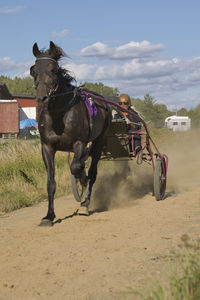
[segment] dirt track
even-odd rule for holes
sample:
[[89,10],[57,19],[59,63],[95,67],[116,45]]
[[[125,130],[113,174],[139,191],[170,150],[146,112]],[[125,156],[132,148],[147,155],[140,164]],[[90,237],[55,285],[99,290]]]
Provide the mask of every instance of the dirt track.
[[[98,299],[124,299],[124,292],[129,287],[142,290],[148,286],[148,278],[154,276],[164,280],[166,271],[171,267],[171,256],[170,251],[176,249],[183,234],[188,234],[193,240],[200,237],[199,225],[200,221],[200,188],[197,184],[199,179],[199,162],[194,160],[191,152],[191,159],[187,165],[182,162],[183,157],[171,157],[171,161],[166,200],[157,202],[150,192],[151,180],[148,174],[142,175],[138,181],[134,178],[127,178],[129,185],[129,191],[126,195],[127,188],[124,184],[123,176],[118,173],[112,176],[112,182],[108,182],[109,177],[103,176],[103,182],[100,176],[93,198],[99,201],[91,204],[91,215],[87,217],[73,215],[78,205],[72,197],[64,197],[55,200],[55,209],[57,218],[54,226],[50,228],[38,227],[41,218],[45,215],[47,208],[47,202],[34,207],[22,209],[4,216],[0,217],[0,299],[12,300],[39,299],[85,299],[89,300]],[[112,189],[112,198],[108,199],[108,188]],[[173,168],[176,162],[176,173]],[[129,182],[135,182],[132,186]],[[97,208],[103,211],[98,212]]]

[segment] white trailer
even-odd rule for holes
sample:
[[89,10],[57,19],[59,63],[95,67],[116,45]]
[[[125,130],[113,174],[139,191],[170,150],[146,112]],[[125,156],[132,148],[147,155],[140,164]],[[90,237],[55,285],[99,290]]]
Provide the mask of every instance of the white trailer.
[[185,116],[180,116],[172,115],[174,116],[167,117],[165,120],[165,127],[170,129],[174,131],[186,131],[190,129],[191,125],[191,119],[189,117]]

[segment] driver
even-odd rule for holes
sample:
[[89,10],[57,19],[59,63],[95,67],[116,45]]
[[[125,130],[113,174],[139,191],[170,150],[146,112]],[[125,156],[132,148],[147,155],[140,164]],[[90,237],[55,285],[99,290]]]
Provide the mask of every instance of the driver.
[[[141,122],[135,119],[133,115],[128,114],[128,112],[122,111],[121,112],[126,122],[127,126],[127,131],[136,131],[141,129]],[[134,152],[136,154],[135,155],[140,152],[142,148],[141,143],[141,135],[137,134],[134,134],[133,137],[133,141],[132,139],[132,135],[129,136],[129,142],[130,152]],[[131,100],[129,95],[127,94],[121,94],[119,98],[118,104],[123,108],[127,109],[129,111],[134,113],[139,116],[139,115],[133,107],[131,107]],[[123,117],[116,113],[114,116],[114,119],[118,119]]]

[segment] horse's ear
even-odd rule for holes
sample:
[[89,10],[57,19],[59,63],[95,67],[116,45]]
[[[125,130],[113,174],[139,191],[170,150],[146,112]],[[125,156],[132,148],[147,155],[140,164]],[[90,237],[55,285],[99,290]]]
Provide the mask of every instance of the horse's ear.
[[63,50],[52,42],[51,40],[50,42],[49,55],[51,55],[53,59],[54,58],[55,60],[59,60],[61,57],[62,56],[64,55]]
[[51,51],[55,50],[56,46],[51,40],[50,42],[50,49]]
[[33,54],[36,58],[37,57],[40,55],[38,54],[42,54],[41,53],[38,47],[37,43],[34,43],[33,48]]

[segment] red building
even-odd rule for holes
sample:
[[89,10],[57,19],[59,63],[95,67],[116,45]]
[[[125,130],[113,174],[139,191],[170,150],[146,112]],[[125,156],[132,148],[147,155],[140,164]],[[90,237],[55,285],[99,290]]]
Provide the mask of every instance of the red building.
[[20,109],[20,120],[27,119],[25,118],[29,118],[33,119],[38,120],[38,114],[39,108],[37,105],[37,103],[34,96],[22,95],[14,95],[16,94],[12,95],[15,100],[19,103]]
[[34,96],[28,95],[21,95],[11,94],[5,84],[0,82],[0,137],[2,137],[7,134],[9,135],[13,134],[15,136],[18,134],[19,130],[19,122],[23,120],[28,118],[38,120],[38,116],[39,108],[36,101]]

